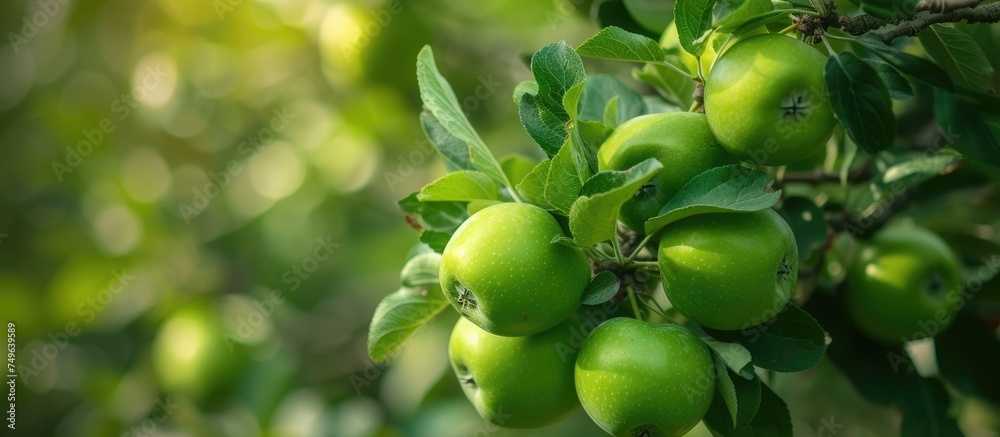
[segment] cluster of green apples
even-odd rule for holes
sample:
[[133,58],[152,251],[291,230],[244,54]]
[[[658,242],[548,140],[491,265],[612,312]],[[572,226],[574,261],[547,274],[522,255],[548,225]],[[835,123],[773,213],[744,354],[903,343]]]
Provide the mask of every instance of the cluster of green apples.
[[[450,361],[463,390],[482,417],[498,425],[514,428],[531,428],[549,425],[573,413],[581,405],[599,426],[614,435],[681,435],[697,425],[710,407],[715,388],[713,361],[707,346],[688,329],[675,325],[657,325],[631,318],[613,318],[592,329],[574,314],[581,306],[582,295],[591,278],[591,267],[582,249],[552,242],[553,238],[564,233],[554,216],[539,207],[520,203],[503,203],[480,210],[460,226],[442,253],[440,279],[445,296],[463,316],[453,329],[449,344]],[[692,280],[700,267],[677,276]]]
[[[631,318],[612,318],[593,329],[580,344],[571,337],[583,331],[575,313],[581,306],[582,294],[592,278],[592,267],[583,249],[551,242],[565,231],[553,215],[540,207],[521,203],[504,203],[481,209],[458,228],[441,255],[440,281],[444,294],[463,317],[454,328],[449,345],[451,363],[468,398],[483,417],[504,427],[523,428],[545,426],[566,417],[581,405],[598,425],[612,435],[683,435],[705,416],[715,392],[715,372],[709,348],[685,326],[654,324]],[[597,153],[599,170],[624,170],[652,157],[666,166],[621,208],[619,220],[637,233],[692,178],[712,168],[742,161],[760,165],[778,165],[807,158],[821,148],[831,134],[834,121],[828,102],[805,98],[813,90],[824,96],[823,58],[809,46],[785,35],[758,35],[733,44],[712,68],[706,88],[706,113],[662,113],[637,117],[622,124],[604,142]],[[788,303],[797,278],[799,253],[790,226],[772,209],[750,213],[701,215],[672,224],[649,248],[656,253],[664,290],[675,309],[691,321],[712,329],[735,330],[759,324],[774,316]],[[748,106],[761,116],[737,118],[730,113],[745,112]],[[758,149],[766,151],[767,159],[756,159]]]
[[[715,392],[715,372],[709,348],[687,328],[675,325],[658,325],[631,318],[612,318],[588,332],[575,314],[591,276],[591,265],[582,249],[551,242],[564,231],[548,211],[523,203],[501,203],[480,210],[460,226],[442,253],[440,279],[445,296],[463,316],[453,330],[449,344],[450,362],[466,394],[483,418],[505,427],[526,428],[545,426],[566,417],[581,405],[600,427],[614,435],[681,435],[699,423],[708,410]],[[789,300],[797,275],[797,248],[790,227],[771,209],[759,212],[735,214],[710,214],[675,224],[659,241],[659,265],[667,295],[680,313],[703,326],[719,329],[739,329],[758,324],[777,314]]]
[[[594,422],[611,435],[683,435],[703,420],[716,391],[713,358],[705,343],[688,328],[673,324],[655,324],[632,318],[611,318],[588,331],[577,315],[594,268],[583,249],[552,242],[567,232],[554,215],[540,207],[523,203],[501,203],[477,211],[458,228],[441,254],[440,283],[446,297],[462,316],[454,328],[449,343],[450,362],[468,398],[484,418],[503,427],[522,428],[542,427],[565,418],[581,405]],[[836,124],[823,77],[824,56],[805,43],[781,34],[758,34],[722,45],[718,60],[688,67],[706,71],[704,112],[663,113],[640,116],[619,125],[598,149],[598,170],[626,170],[652,157],[665,167],[620,208],[619,221],[637,234],[690,179],[712,168],[742,161],[751,165],[778,166],[806,160],[824,148]],[[764,323],[786,307],[797,282],[799,254],[792,229],[774,210],[754,212],[701,214],[671,224],[646,248],[656,257],[663,288],[673,308],[691,322],[717,330],[740,330]],[[900,290],[950,287],[957,284],[957,264],[940,242],[923,235],[913,242],[909,232],[902,237],[890,232],[876,239],[877,247],[862,251],[848,298],[858,325],[875,338],[894,339],[913,328],[914,320],[887,325],[877,318],[881,308],[898,306]],[[887,284],[868,266],[894,264],[910,270],[905,283]],[[897,260],[916,245],[937,254],[927,263]],[[913,301],[911,318],[925,316],[938,308],[937,299]],[[877,289],[895,291],[897,295],[870,302]]]

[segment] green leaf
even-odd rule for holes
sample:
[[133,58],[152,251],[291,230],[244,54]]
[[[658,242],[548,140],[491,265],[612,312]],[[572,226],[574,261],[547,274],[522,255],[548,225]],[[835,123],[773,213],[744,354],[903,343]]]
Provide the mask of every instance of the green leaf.
[[672,18],[672,3],[664,0],[624,0],[624,5],[633,19],[645,29],[656,34],[661,34],[669,24]]
[[[757,379],[750,381],[735,378],[725,379],[720,376],[717,380],[717,391],[709,410],[703,421],[715,436],[733,436],[746,437],[757,436],[778,437],[793,436],[790,415],[786,405],[772,390]],[[749,408],[739,408],[736,415],[741,424],[734,429],[733,416],[727,402],[734,398],[738,408],[742,404]],[[754,411],[750,420],[746,418],[748,411]],[[733,383],[733,394],[726,394],[731,391],[729,383]]]
[[432,182],[421,189],[418,199],[423,202],[438,201],[468,201],[480,199],[497,200],[499,196],[498,188],[491,178],[482,172],[465,170],[450,173]]
[[704,328],[705,332],[719,340],[740,343],[750,351],[754,365],[778,372],[798,372],[814,367],[822,358],[827,348],[825,331],[807,312],[790,303],[777,316],[759,325],[753,326],[737,331],[721,331]]
[[[645,105],[640,95],[633,90],[629,86],[613,77],[599,74],[588,77],[583,88],[579,100],[579,109],[578,120],[593,121],[599,121],[614,127],[628,120],[644,114],[646,110]],[[605,116],[613,102],[613,117],[610,121]]]
[[609,301],[616,295],[620,287],[620,282],[617,276],[612,272],[605,270],[597,274],[588,285],[583,294],[582,304],[587,305],[599,305]]
[[450,240],[452,234],[451,233],[429,230],[425,230],[420,233],[419,241],[425,244],[435,252],[441,254]]
[[[616,95],[607,101],[603,112],[602,119],[603,123],[612,128],[616,127],[620,124],[618,107],[619,101],[619,96]],[[644,100],[642,105],[645,106]],[[638,98],[642,101],[641,97]]]
[[734,29],[763,14],[770,12],[774,9],[773,5],[770,0],[718,0],[714,13],[716,20],[715,25],[720,28]]
[[430,278],[432,272],[436,273],[439,267],[440,255],[433,253],[423,253],[411,259],[404,267],[401,275],[404,283],[414,284],[411,286],[405,286],[382,300],[377,307],[369,329],[368,346],[369,356],[375,361],[382,361],[387,357],[407,339],[442,310],[449,305],[440,288]]
[[995,72],[982,49],[969,35],[957,29],[952,24],[934,24],[919,33],[918,38],[925,49],[944,70],[948,72],[958,85],[981,91],[994,92],[995,88]]
[[668,102],[660,96],[654,95],[644,95],[643,98],[647,108],[647,114],[676,112],[680,112],[683,110],[678,105]]
[[779,200],[781,191],[772,190],[773,180],[765,173],[735,164],[710,169],[700,174],[684,185],[678,193],[660,210],[660,214],[646,221],[644,228],[647,235],[651,235],[669,224],[681,219],[699,214],[723,212],[749,212],[762,210],[771,207]]
[[929,155],[920,155],[892,165],[884,170],[881,176],[880,185],[886,187],[890,186],[906,188],[919,184],[937,175],[958,163],[961,157],[953,153],[940,153]]
[[585,77],[584,81],[578,83],[566,90],[562,97],[562,105],[567,115],[567,120],[575,121],[579,118],[580,100],[587,80]]
[[579,178],[570,147],[562,147],[557,155],[551,159],[544,187],[544,199],[553,207],[565,215],[569,215],[571,208],[578,197],[583,184]]
[[772,436],[789,437],[793,435],[793,429],[790,414],[787,406],[784,401],[767,386],[760,383],[761,391],[761,399],[760,404],[748,430],[741,433],[742,435],[765,436]]
[[468,201],[467,208],[470,214],[474,214],[479,211],[489,206],[495,205],[504,202],[500,200],[478,199]]
[[618,217],[621,206],[638,191],[638,189],[663,168],[662,164],[654,158],[650,158],[624,171],[604,171],[597,174],[586,182],[580,191],[580,197],[573,203],[569,216],[570,229],[575,241],[582,246],[589,246],[608,240],[616,235]]
[[585,73],[582,61],[573,48],[564,42],[549,44],[538,51],[532,56],[531,65],[531,70],[538,85],[538,95],[542,108],[548,111],[564,123],[570,119],[563,105],[566,92],[586,79]]
[[568,140],[571,153],[572,160],[576,168],[576,172],[582,183],[591,177],[597,170],[597,161],[595,149],[588,146],[581,135],[578,117],[579,104],[586,82],[579,83],[566,91],[563,99],[563,105],[569,117],[573,127],[570,131]]
[[951,91],[955,89],[954,84],[948,74],[940,67],[930,60],[903,52],[891,46],[887,45],[872,35],[866,35],[853,41],[868,49],[901,72],[930,85]]
[[907,79],[900,74],[897,70],[887,63],[874,59],[864,59],[864,61],[876,71],[883,81],[889,92],[891,98],[897,100],[906,100],[913,97],[913,91]]
[[538,92],[538,85],[536,81],[532,80],[527,80],[519,83],[515,87],[513,94],[513,98],[515,105],[519,105],[523,96],[527,94],[533,95],[537,96]]
[[577,248],[583,248],[585,247],[578,244],[571,238],[564,235],[557,235],[549,242],[552,244],[560,244],[564,245],[568,247]]
[[722,435],[729,435],[738,430],[742,430],[750,426],[760,406],[762,394],[761,381],[754,374],[752,379],[745,379],[736,375],[730,370],[723,366],[716,366],[717,395],[713,402],[717,400],[724,404],[724,409],[728,411],[728,415],[716,414],[706,415],[706,424],[711,423],[710,427],[714,429],[719,428],[726,430]]
[[970,160],[989,165],[1000,166],[1000,123],[995,119],[990,119],[965,99],[937,89],[935,93],[934,110],[935,117],[944,134],[946,141]]
[[417,199],[420,193],[416,192],[398,202],[399,207],[411,220],[415,220],[421,228],[451,234],[468,218],[465,202],[423,202]]
[[501,159],[501,167],[510,181],[516,185],[520,183],[527,175],[531,173],[537,164],[536,161],[524,155],[515,153],[506,156]]
[[553,209],[546,199],[544,193],[551,160],[544,160],[533,168],[533,170],[518,184],[516,188],[525,201],[540,207],[547,209]]
[[427,110],[450,135],[465,144],[468,151],[468,156],[475,169],[480,170],[504,185],[511,186],[502,171],[499,164],[488,148],[471,125],[465,115],[452,88],[445,78],[440,74],[435,64],[432,50],[429,46],[425,46],[418,54],[417,65],[417,75],[421,98]]
[[675,21],[681,46],[689,53],[695,56],[699,56],[703,53],[705,42],[703,37],[712,28],[712,9],[716,1],[712,0],[677,0],[674,8]]
[[709,337],[703,337],[702,339],[711,349],[719,362],[723,363],[727,367],[747,380],[756,377],[751,363],[752,358],[750,351],[740,344],[736,343],[732,343],[722,342]]
[[439,284],[440,262],[440,254],[431,252],[420,254],[409,260],[400,272],[401,283],[404,287],[415,288],[423,286]]
[[614,128],[602,122],[596,121],[587,121],[578,121],[575,126],[579,131],[580,136],[584,144],[588,145],[591,149],[597,149],[606,139],[613,132]]
[[835,112],[851,139],[863,150],[870,154],[875,154],[891,146],[895,137],[896,122],[892,109],[892,103],[887,89],[881,78],[874,69],[852,53],[845,52],[837,56],[831,55],[827,61],[824,73],[831,95],[831,103]]
[[949,413],[950,398],[947,391],[942,383],[936,379],[924,378],[915,374],[911,374],[908,383],[904,385],[900,394],[896,401],[900,408],[903,418],[899,435],[908,436],[959,437],[964,436],[955,420]]
[[369,329],[368,343],[368,352],[373,361],[382,361],[425,324],[449,305],[438,285],[424,288],[402,288],[383,299],[377,307]]
[[[656,64],[647,64],[641,69],[633,69],[632,74],[638,80],[653,86],[664,99],[682,108],[689,108],[693,101],[692,97],[696,84],[691,78],[675,70],[665,66]],[[676,65],[682,65],[679,58],[672,56],[668,56],[666,62]]]
[[824,211],[808,198],[796,196],[785,199],[779,212],[792,229],[797,245],[800,261],[813,260],[816,252],[824,246],[828,237],[828,226],[824,216]]
[[606,27],[594,36],[586,40],[576,49],[576,53],[582,56],[624,61],[647,62],[660,62],[664,60],[664,53],[658,42],[650,38],[630,32],[617,27]]
[[[890,347],[874,342],[858,331],[851,321],[844,316],[842,300],[825,293],[814,293],[806,303],[810,314],[816,317],[834,340],[829,346],[827,354],[831,361],[851,382],[855,389],[870,401],[882,405],[889,405],[906,383],[906,372],[911,364],[904,349],[900,346]],[[841,241],[849,239],[845,237]]]
[[424,110],[419,116],[422,129],[428,139],[435,147],[443,159],[447,171],[466,170],[475,170],[476,168],[471,159],[469,147],[464,142],[450,134],[432,114]]
[[542,108],[537,95],[525,93],[521,97],[518,107],[520,121],[528,134],[551,159],[557,153],[565,141],[567,134],[563,122],[559,120],[553,115]]
[[729,33],[739,36],[763,26],[782,21],[787,21],[789,14],[795,10],[791,9],[778,7],[772,4],[776,9],[767,12],[759,13],[741,20],[736,20],[719,26],[716,32]]
[[630,32],[643,35],[650,38],[655,38],[659,36],[658,33],[647,30],[634,19],[625,4],[623,0],[601,0],[592,4],[593,6],[589,15],[594,18],[599,28],[618,27]]
[[935,349],[938,366],[943,377],[962,392],[977,396],[996,404],[1000,404],[1000,375],[997,371],[1000,367],[1000,341],[987,323],[970,312],[959,312],[950,327],[935,338]]

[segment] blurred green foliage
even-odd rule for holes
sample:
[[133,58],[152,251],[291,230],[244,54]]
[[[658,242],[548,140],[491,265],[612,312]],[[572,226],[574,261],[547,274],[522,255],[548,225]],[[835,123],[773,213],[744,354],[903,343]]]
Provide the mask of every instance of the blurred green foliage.
[[[315,1],[167,0],[146,2],[6,1],[0,8],[0,26],[8,37],[0,48],[0,145],[0,316],[17,325],[17,430],[24,435],[119,435],[130,432],[193,435],[445,435],[484,426],[445,373],[448,320],[424,335],[388,369],[369,362],[364,345],[370,315],[381,296],[398,287],[398,272],[417,236],[404,222],[394,203],[443,172],[439,159],[425,147],[417,119],[420,108],[414,71],[416,53],[425,43],[441,47],[442,68],[451,78],[486,140],[498,150],[534,153],[509,101],[515,84],[530,74],[519,58],[552,39],[580,40],[593,31],[586,4],[521,1]],[[439,401],[419,404],[440,378]]]

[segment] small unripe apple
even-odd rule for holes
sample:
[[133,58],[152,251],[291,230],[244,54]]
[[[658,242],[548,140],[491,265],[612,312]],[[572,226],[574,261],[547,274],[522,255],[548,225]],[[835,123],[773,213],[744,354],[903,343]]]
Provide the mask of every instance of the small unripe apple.
[[481,328],[493,334],[505,336],[522,336],[535,334],[551,328],[569,317],[581,304],[582,293],[590,281],[591,271],[587,258],[581,249],[552,242],[553,238],[564,233],[550,213],[536,206],[520,203],[503,203],[487,207],[475,213],[458,228],[444,249],[440,265],[440,283],[447,299],[464,316]]
[[642,234],[646,220],[657,215],[662,207],[692,178],[711,168],[738,162],[718,144],[710,130],[704,114],[685,112],[651,114],[634,118],[620,125],[604,142],[598,152],[599,170],[626,170],[647,159],[655,158],[665,167],[651,179],[621,207],[620,219],[626,226]]
[[933,336],[947,328],[952,321],[961,301],[961,271],[958,259],[942,239],[926,229],[914,227],[893,227],[881,231],[868,243],[864,244],[848,270],[845,298],[848,311],[856,325],[866,336],[881,343],[895,345],[908,341]]
[[591,419],[607,432],[616,436],[680,436],[689,431],[701,421],[711,405],[715,389],[715,376],[712,357],[706,345],[687,329],[676,325],[656,325],[630,318],[614,318],[600,325],[587,337],[577,356],[575,378],[579,399]]
[[824,75],[825,57],[808,45],[794,38],[778,34],[756,35],[738,42],[728,49],[713,68],[705,83],[705,110],[709,125],[719,142],[734,156],[746,162],[770,166],[787,165],[807,158],[820,151],[829,139],[836,124]]
[[788,224],[772,209],[743,213],[716,213],[693,216],[667,226],[660,241],[658,262],[665,291],[670,301],[681,314],[706,327],[722,330],[737,330],[762,323],[776,316],[790,299],[798,274],[798,252],[795,238]]
[[579,329],[579,322],[574,316],[549,330],[534,335],[521,337],[506,337],[490,334],[464,318],[460,318],[452,332],[449,344],[449,355],[452,366],[466,395],[481,416],[492,423],[509,428],[535,428],[545,426],[563,419],[579,407],[573,376],[577,350],[572,347],[572,337]]

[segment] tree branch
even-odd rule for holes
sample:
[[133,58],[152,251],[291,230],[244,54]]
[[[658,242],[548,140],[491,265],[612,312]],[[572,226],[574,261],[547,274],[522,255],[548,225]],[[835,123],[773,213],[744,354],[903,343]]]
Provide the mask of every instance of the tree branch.
[[[993,3],[976,7],[958,9],[944,13],[936,13],[928,11],[916,13],[912,19],[893,23],[864,14],[850,17],[840,16],[841,29],[848,33],[858,36],[870,32],[886,44],[890,43],[897,38],[905,36],[914,36],[924,29],[933,24],[966,21],[970,23],[995,23],[1000,22],[1000,3]],[[896,24],[883,30],[878,30],[890,24]]]
[[[795,182],[807,183],[815,185],[825,183],[840,182],[840,175],[818,172],[789,172],[784,175],[782,183]],[[848,182],[853,183],[870,180],[873,175],[871,158],[865,164],[850,171],[847,177]]]

